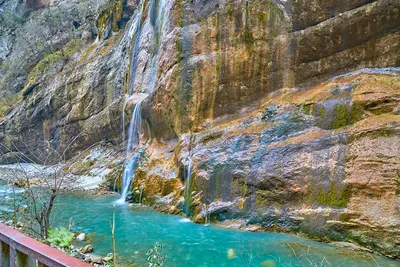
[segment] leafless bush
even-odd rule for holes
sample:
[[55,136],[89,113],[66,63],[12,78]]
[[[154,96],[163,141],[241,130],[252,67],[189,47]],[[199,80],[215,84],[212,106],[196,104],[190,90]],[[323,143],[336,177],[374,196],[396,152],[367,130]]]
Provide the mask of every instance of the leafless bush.
[[[28,156],[23,153],[13,144],[14,150],[18,152],[15,154],[18,159],[18,163],[13,164],[15,168],[10,169],[7,180],[9,184],[17,185],[24,188],[24,193],[22,199],[17,200],[14,187],[13,188],[13,210],[14,208],[13,220],[14,228],[17,224],[17,220],[22,226],[22,230],[27,234],[39,239],[46,240],[48,237],[48,230],[52,227],[51,215],[54,209],[54,204],[56,199],[62,192],[69,191],[73,189],[76,181],[63,173],[63,168],[66,164],[66,153],[74,141],[73,141],[61,152],[60,152],[48,145],[49,153],[44,159],[41,159],[30,151]],[[57,158],[57,164],[49,166],[44,166],[50,161],[50,155]],[[29,158],[31,162],[36,162],[43,165],[27,165]],[[4,150],[8,149],[2,144],[0,144]]]

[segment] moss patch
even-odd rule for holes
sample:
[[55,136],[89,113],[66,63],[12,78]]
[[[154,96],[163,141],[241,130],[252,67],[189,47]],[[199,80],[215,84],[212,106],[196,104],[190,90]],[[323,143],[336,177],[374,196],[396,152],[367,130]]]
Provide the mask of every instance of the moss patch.
[[230,17],[233,15],[233,4],[231,3],[230,2],[227,6],[227,12]]
[[184,27],[184,20],[185,6],[184,8],[185,3],[184,0],[177,0],[175,3],[176,14],[178,15],[177,20],[176,22],[179,27]]
[[119,22],[121,21],[123,13],[123,0],[119,0],[121,1],[115,1],[113,2],[112,11],[112,29],[115,33],[116,32],[119,30]]
[[100,40],[102,39],[106,29],[109,24],[111,18],[112,12],[111,8],[110,6],[106,6],[100,13],[98,17],[97,22],[98,35]]
[[343,127],[347,125],[348,121],[347,117],[348,117],[346,105],[342,104],[337,104],[339,105],[335,105],[334,109],[334,113],[335,115],[332,124],[331,128],[333,129],[337,129]]
[[317,203],[320,205],[338,208],[342,208],[346,207],[348,202],[350,198],[350,191],[347,185],[339,185],[336,181],[332,180],[328,189],[329,190],[325,190],[325,189],[321,187],[317,188],[319,189],[317,193]]
[[349,115],[349,121],[350,123],[354,123],[362,119],[364,112],[364,106],[360,103],[362,102],[357,101],[353,101]]
[[66,44],[62,49],[53,53],[46,55],[42,60],[38,62],[29,74],[28,78],[23,90],[22,95],[25,96],[29,95],[33,90],[37,80],[47,72],[50,71],[55,64],[62,60],[67,60],[71,58],[74,54],[78,52],[81,47],[81,39],[73,39]]
[[267,14],[265,12],[261,11],[259,11],[258,15],[258,19],[260,23],[261,21],[262,25],[266,25],[267,21]]
[[83,175],[87,175],[87,174],[90,170],[90,169],[95,163],[96,162],[92,160],[88,160],[86,161],[78,162],[74,164],[70,167],[70,171],[76,174]]
[[16,106],[22,99],[21,95],[19,94],[14,94],[10,92],[6,95],[1,97],[0,100],[0,121],[4,119],[4,118],[14,106]]
[[[359,101],[354,101],[349,105],[345,103],[338,103],[334,105],[333,110],[326,109],[323,104],[316,108],[315,114],[319,119],[317,125],[322,128],[331,129],[338,129],[354,123],[362,119],[364,114],[364,107]],[[309,113],[312,113],[312,109],[304,111],[307,115],[306,111]]]
[[313,115],[315,111],[315,105],[313,104],[305,104],[301,105],[301,108],[304,113],[304,114],[309,115]]
[[244,44],[245,44],[248,51],[251,55],[251,53],[253,49],[254,42],[254,40],[255,42],[253,33],[251,29],[250,20],[250,15],[249,4],[247,1],[246,6],[246,10],[245,25],[244,30],[241,35],[241,39]]

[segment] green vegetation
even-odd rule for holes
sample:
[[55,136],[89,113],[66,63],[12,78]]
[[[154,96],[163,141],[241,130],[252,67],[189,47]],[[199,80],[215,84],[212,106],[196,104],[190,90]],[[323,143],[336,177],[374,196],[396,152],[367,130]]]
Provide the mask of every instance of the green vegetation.
[[108,253],[106,257],[104,258],[108,260],[105,262],[107,266],[108,267],[116,267],[113,262],[114,255],[112,254],[114,253]]
[[177,25],[182,28],[184,25],[184,11],[185,13],[184,6],[184,0],[177,0],[175,3],[178,17],[177,20]]
[[247,192],[247,186],[248,188],[247,183],[246,181],[245,184],[244,182],[241,189],[242,191],[242,195],[245,196],[246,196]]
[[364,111],[364,106],[358,101],[353,101],[352,104],[351,109],[349,113],[349,119],[350,123],[354,123],[358,121],[362,118]]
[[348,222],[351,218],[351,215],[348,213],[342,213],[340,216],[340,221],[344,222]]
[[22,100],[21,95],[17,94],[14,94],[10,92],[6,95],[1,97],[0,100],[0,120],[1,120],[7,115],[10,110]]
[[227,6],[227,12],[229,16],[232,16],[233,14],[233,4],[231,3],[230,2]]
[[98,17],[97,22],[98,35],[99,39],[102,39],[106,29],[109,24],[111,17],[112,13],[111,13],[112,11],[110,6],[106,6],[100,13]]
[[336,129],[346,126],[348,122],[347,109],[346,105],[344,104],[339,104],[334,106],[334,113],[335,115],[332,124],[331,128]]
[[264,198],[264,194],[263,196],[262,192],[257,191],[256,196],[256,201],[255,201],[257,205],[259,205],[263,202]]
[[[354,123],[362,119],[364,112],[364,107],[359,101],[353,101],[350,106],[345,103],[340,103],[336,104],[333,108],[333,112],[328,112],[323,105],[317,108],[317,112],[316,114],[319,118],[317,125],[320,127],[324,127],[327,129],[337,129]],[[310,114],[314,113],[312,107],[309,105],[303,106],[303,110],[306,114]]]
[[333,208],[345,208],[351,196],[351,191],[348,185],[346,184],[339,183],[335,180],[331,181],[328,189],[325,189],[322,185],[318,185],[316,179],[310,179],[308,186],[308,192],[307,201],[311,203],[311,204],[318,203],[319,205],[332,207]]
[[97,21],[98,36],[100,40],[103,39],[107,38],[109,36],[104,36],[106,30],[108,26],[111,26],[111,30],[114,32],[118,32],[120,27],[119,23],[120,23],[121,20],[123,15],[124,1],[122,0],[112,0],[112,4],[108,5],[102,10],[100,12],[98,16]]
[[242,42],[246,45],[248,52],[251,52],[254,44],[254,37],[253,33],[250,28],[247,28],[247,26],[241,36]]
[[314,113],[315,105],[313,104],[303,104],[301,107],[302,111],[303,109],[304,114],[309,115],[313,115]]
[[117,24],[121,21],[123,13],[123,0],[118,0],[120,1],[115,1],[113,2],[112,11],[112,29],[115,33],[116,32],[119,30],[119,25]]
[[158,251],[163,249],[163,245],[158,243],[156,243],[154,247],[154,248],[149,250],[146,255],[148,256],[147,260],[149,264],[149,267],[154,267],[163,266],[165,262],[167,257]]
[[54,230],[49,228],[48,232],[48,236],[47,241],[51,244],[55,246],[62,247],[62,248],[69,247],[74,238],[74,235],[66,228],[55,228]]
[[265,12],[261,11],[259,11],[258,16],[258,20],[264,25],[266,25],[267,21],[267,14]]
[[46,73],[46,72],[51,71],[55,64],[62,60],[67,60],[71,58],[74,54],[78,52],[81,47],[81,39],[73,39],[67,43],[62,49],[50,54],[46,55],[42,60],[38,62],[28,75],[28,78],[23,90],[22,95],[26,96],[30,94],[37,81],[39,77]]
[[179,37],[176,41],[176,46],[177,54],[177,58],[176,56],[177,63],[180,63],[183,58],[183,50],[182,41]]
[[74,164],[70,167],[70,171],[71,171],[74,173],[82,175],[87,175],[87,174],[90,169],[95,163],[95,161],[93,160],[88,160],[84,161],[80,161]]
[[335,182],[337,181],[331,181],[330,187],[327,191],[320,187],[318,191],[317,202],[319,204],[325,206],[333,207],[342,208],[346,207],[349,199],[350,197],[350,191],[348,187],[346,185],[340,186]]
[[245,25],[244,30],[241,35],[241,39],[242,41],[246,46],[249,53],[251,54],[254,43],[254,37],[253,33],[249,24],[250,16],[249,4],[247,2],[246,5],[246,10]]
[[217,12],[216,19],[216,31],[217,31],[216,35],[217,49],[220,50],[221,46],[221,28],[220,24],[221,26],[220,19],[220,14],[221,13]]
[[222,66],[222,60],[220,52],[218,50],[216,58],[216,71],[217,75],[220,75],[221,74]]

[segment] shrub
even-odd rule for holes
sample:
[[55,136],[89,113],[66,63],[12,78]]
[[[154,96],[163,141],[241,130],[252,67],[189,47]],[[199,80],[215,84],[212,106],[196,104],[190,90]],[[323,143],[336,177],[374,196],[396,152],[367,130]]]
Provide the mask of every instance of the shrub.
[[56,228],[53,230],[54,229],[49,229],[48,234],[48,238],[47,240],[50,244],[61,247],[69,247],[74,238],[74,235],[66,228]]
[[162,244],[156,243],[154,247],[154,248],[149,250],[146,255],[148,256],[147,260],[149,264],[149,267],[156,267],[163,266],[166,260],[166,256],[158,252],[160,251],[157,250],[162,250],[163,246]]

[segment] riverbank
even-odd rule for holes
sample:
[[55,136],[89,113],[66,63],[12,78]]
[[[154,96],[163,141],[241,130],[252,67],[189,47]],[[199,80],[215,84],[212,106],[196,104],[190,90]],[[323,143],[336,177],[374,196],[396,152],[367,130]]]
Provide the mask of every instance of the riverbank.
[[[61,178],[66,180],[69,187],[64,187],[62,192],[57,198],[58,205],[68,205],[67,198],[73,203],[75,198],[93,201],[93,206],[98,200],[105,205],[108,211],[120,194],[109,190],[109,183],[107,174],[112,171],[102,171],[97,173],[103,174],[96,177],[92,175],[80,175],[76,173],[68,173],[66,165],[50,166],[44,166],[24,163],[26,164],[8,165],[0,166],[0,179],[12,185],[20,182],[20,177],[28,177],[33,186],[43,186],[42,182],[51,177],[58,171]],[[219,229],[227,229],[227,231],[253,232],[267,235],[275,233],[281,233],[292,234],[299,238],[303,238],[317,241],[329,244],[338,249],[342,249],[367,255],[379,255],[368,249],[353,243],[332,241],[328,239],[314,239],[305,233],[299,232],[287,231],[276,228],[275,231],[266,231],[264,227],[260,224],[254,223],[250,224],[244,219],[229,219],[220,221],[215,219],[206,223],[211,223]],[[57,215],[57,224],[61,226],[72,219],[77,227],[76,232],[86,232],[89,237],[97,234],[86,228],[80,228],[79,222],[88,220],[88,218],[82,218],[83,214],[90,217],[95,213],[103,214],[98,206],[96,211],[88,210],[84,210],[75,214],[68,213],[61,216]],[[125,203],[117,206],[133,212],[140,210],[153,210],[149,207],[140,205]],[[94,173],[94,170],[103,170],[93,163],[88,170],[88,173]],[[93,158],[93,151],[78,163],[80,164]],[[103,259],[111,250],[100,249]],[[180,216],[179,222],[193,223],[190,220]],[[77,258],[85,259],[85,256],[75,251]],[[156,208],[157,212],[169,213],[168,211],[162,210]],[[97,251],[94,255],[96,262],[99,259]],[[319,212],[329,213],[331,209],[327,209]],[[76,166],[77,162],[68,165],[68,167]],[[101,165],[99,159],[96,159],[96,164]],[[110,199],[106,204],[102,199]],[[178,215],[185,216],[182,210]],[[104,215],[106,220],[111,214]],[[84,206],[89,205],[84,200]],[[197,226],[203,226],[198,221]],[[71,254],[74,250],[68,250]],[[88,180],[96,182],[89,183]],[[99,246],[103,247],[104,243]],[[128,217],[132,217],[131,213]]]
[[29,186],[53,187],[55,181],[60,185],[60,189],[70,191],[85,191],[91,194],[108,194],[108,188],[104,188],[103,184],[106,182],[108,176],[124,159],[118,148],[107,144],[103,143],[84,151],[74,158],[68,161],[61,161],[57,164],[48,166],[31,163],[20,163],[5,165],[0,165],[0,180],[5,181],[18,187],[23,188]]
[[[157,242],[164,245],[164,252],[168,258],[166,266],[296,266],[309,266],[308,260],[321,266],[400,266],[399,262],[390,260],[375,253],[369,253],[358,251],[352,251],[357,247],[352,247],[348,244],[334,244],[335,246],[302,238],[298,235],[244,231],[235,229],[226,229],[227,225],[206,225],[196,224],[183,217],[159,213],[146,206],[125,203],[116,206],[116,237],[118,260],[128,266],[146,266],[146,253]],[[84,241],[74,244],[74,249],[90,244],[95,249],[86,257],[93,257],[96,261],[107,256],[112,250],[111,236],[109,223],[109,219],[112,215],[118,196],[114,195],[104,196],[94,196],[81,191],[66,195],[60,195],[56,200],[53,219],[54,227],[64,227],[72,221],[71,231],[79,233],[85,233],[86,237]],[[251,261],[252,265],[244,265],[243,261],[247,262]]]

